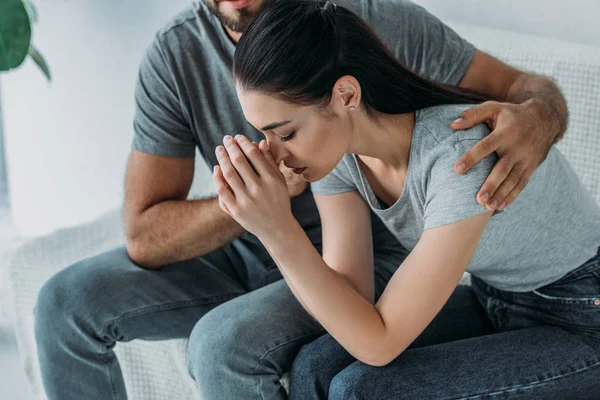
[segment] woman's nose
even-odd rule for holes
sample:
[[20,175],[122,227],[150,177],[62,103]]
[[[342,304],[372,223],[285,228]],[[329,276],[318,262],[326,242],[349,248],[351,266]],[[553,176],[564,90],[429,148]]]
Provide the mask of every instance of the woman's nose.
[[276,144],[277,140],[267,140],[271,154],[276,163],[279,164],[285,157],[287,153],[285,150],[284,146],[281,145],[281,143],[277,143]]

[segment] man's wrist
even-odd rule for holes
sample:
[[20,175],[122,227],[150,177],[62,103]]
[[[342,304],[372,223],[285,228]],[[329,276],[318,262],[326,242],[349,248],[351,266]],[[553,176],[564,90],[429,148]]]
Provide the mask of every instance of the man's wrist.
[[554,143],[561,133],[564,132],[565,127],[565,123],[562,119],[562,116],[550,102],[540,98],[531,98],[522,103],[521,106],[527,107],[535,113],[539,122],[544,125],[550,139],[550,143]]

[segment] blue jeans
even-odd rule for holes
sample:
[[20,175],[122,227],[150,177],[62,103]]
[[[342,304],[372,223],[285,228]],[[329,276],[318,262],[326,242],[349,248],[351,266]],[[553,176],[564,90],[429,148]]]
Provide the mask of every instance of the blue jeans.
[[[237,240],[205,256],[166,266],[159,270],[146,270],[133,263],[123,247],[76,263],[55,274],[40,290],[35,311],[35,333],[44,387],[49,400],[122,400],[127,398],[123,377],[113,349],[117,342],[127,342],[135,339],[158,340],[189,337],[189,370],[204,400],[219,399],[284,399],[288,396],[278,380],[287,372],[301,347],[324,334],[324,330],[301,306],[290,291],[273,261],[262,247],[247,241]],[[397,243],[383,241],[384,255],[376,259],[376,281],[379,293],[407,254],[404,249],[397,250]]]
[[412,345],[391,363],[383,367],[373,367],[357,361],[328,334],[303,347],[293,365],[290,378],[290,399],[308,400],[313,399],[351,400],[364,399],[411,399],[517,399],[600,400],[600,247],[599,254],[554,283],[530,292],[520,293],[498,290],[476,278],[472,278],[472,286],[458,286],[443,309]]

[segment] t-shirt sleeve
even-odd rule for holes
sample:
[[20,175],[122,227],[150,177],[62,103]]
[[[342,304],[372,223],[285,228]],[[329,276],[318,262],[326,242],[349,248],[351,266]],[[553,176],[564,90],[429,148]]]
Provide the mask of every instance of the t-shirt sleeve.
[[148,48],[140,65],[135,91],[134,135],[132,143],[132,149],[155,155],[186,158],[194,158],[195,154],[196,144],[188,122],[184,118],[175,82],[160,46],[158,39],[153,42]]
[[344,160],[341,160],[339,164],[327,175],[325,177],[318,181],[311,183],[311,192],[321,195],[332,195],[357,190],[356,186],[349,175],[348,169],[344,164]]
[[450,85],[457,85],[465,74],[475,52],[475,47],[425,9],[409,0],[379,0],[369,1],[370,11],[366,5],[367,1],[361,0],[365,9],[363,13],[367,22],[391,49],[398,59],[403,62],[415,72],[438,82]]
[[424,221],[424,229],[433,228],[453,223],[487,211],[486,207],[477,203],[477,195],[490,173],[498,158],[494,152],[478,163],[471,169],[463,174],[456,174],[453,169],[455,162],[467,151],[479,141],[475,139],[465,139],[450,143],[441,143],[429,170],[429,179],[425,194]]

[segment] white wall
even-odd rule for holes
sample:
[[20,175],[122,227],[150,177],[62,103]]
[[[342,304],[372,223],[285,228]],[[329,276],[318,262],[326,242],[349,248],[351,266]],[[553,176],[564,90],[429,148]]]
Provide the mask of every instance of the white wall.
[[138,66],[143,53],[156,31],[172,16],[189,4],[190,0],[91,0],[37,1],[40,20],[34,32],[34,42],[46,57],[54,77],[50,85],[30,61],[16,71],[2,76],[2,95],[5,130],[5,141],[13,217],[18,233],[25,236],[38,235],[60,227],[79,223],[91,219],[108,210],[119,206],[121,202],[124,171],[132,135],[133,91]]
[[426,8],[441,19],[487,26],[519,32],[536,34],[579,43],[600,46],[600,0],[450,0],[412,0]]

